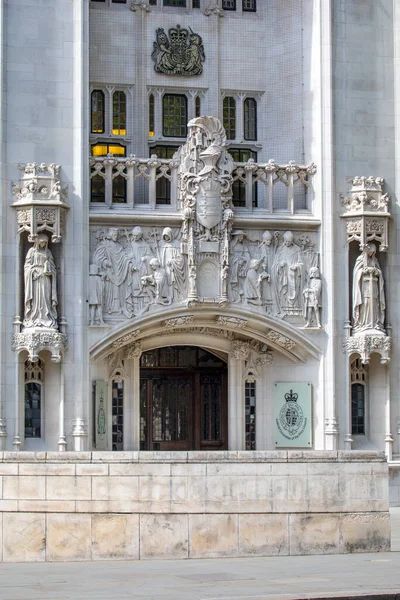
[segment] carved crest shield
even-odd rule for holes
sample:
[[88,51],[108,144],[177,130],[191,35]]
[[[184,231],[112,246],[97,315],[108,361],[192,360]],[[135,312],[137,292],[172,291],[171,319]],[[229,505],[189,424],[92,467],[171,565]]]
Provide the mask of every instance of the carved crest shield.
[[196,214],[197,220],[200,224],[209,229],[213,228],[220,222],[221,218],[220,184],[215,179],[209,178],[204,181],[202,181],[199,187],[199,191],[196,198]]

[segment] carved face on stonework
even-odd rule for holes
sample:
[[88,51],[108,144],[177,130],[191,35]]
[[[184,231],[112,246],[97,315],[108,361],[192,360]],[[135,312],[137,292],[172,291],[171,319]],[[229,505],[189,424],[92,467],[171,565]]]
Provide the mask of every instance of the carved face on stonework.
[[154,272],[155,271],[160,267],[160,265],[159,260],[156,258],[154,258],[149,261],[150,266]]
[[172,232],[170,228],[168,227],[163,230],[162,237],[165,242],[170,242],[172,239]]
[[270,246],[272,242],[273,237],[270,231],[265,231],[263,235],[263,244]]
[[372,243],[368,243],[366,248],[368,256],[372,257],[373,256],[376,254],[376,245]]
[[46,249],[48,245],[48,237],[44,234],[39,234],[37,238],[37,248],[44,249]]
[[293,234],[290,232],[286,232],[283,236],[283,242],[285,246],[291,246],[293,243]]
[[132,235],[133,241],[137,242],[141,240],[143,235],[141,228],[142,227],[137,226],[132,229]]
[[310,270],[309,275],[310,273],[310,278],[319,278],[320,276],[318,267],[312,267]]
[[117,241],[118,235],[118,229],[114,229],[114,228],[109,230],[109,236],[111,240],[116,241]]

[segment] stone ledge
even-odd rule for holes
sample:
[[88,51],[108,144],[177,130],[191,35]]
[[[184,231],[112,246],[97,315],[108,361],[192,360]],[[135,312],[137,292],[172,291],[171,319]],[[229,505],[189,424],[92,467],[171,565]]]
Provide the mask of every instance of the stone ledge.
[[204,452],[200,451],[148,452],[125,451],[121,452],[103,452],[99,451],[89,452],[0,452],[0,463],[83,463],[87,464],[96,463],[222,463],[263,463],[267,462],[276,463],[317,462],[323,463],[346,462],[386,462],[385,452],[377,451],[312,451],[286,450],[284,451],[222,451]]

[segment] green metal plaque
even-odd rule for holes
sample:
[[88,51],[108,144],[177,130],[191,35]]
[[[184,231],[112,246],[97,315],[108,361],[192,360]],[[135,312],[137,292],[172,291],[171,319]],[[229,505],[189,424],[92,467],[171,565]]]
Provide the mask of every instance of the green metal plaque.
[[312,448],[312,387],[310,383],[293,383],[276,383],[274,387],[274,437],[275,447],[280,448],[294,447],[297,448]]
[[106,450],[108,446],[107,400],[107,383],[103,381],[95,381],[95,441],[97,450]]

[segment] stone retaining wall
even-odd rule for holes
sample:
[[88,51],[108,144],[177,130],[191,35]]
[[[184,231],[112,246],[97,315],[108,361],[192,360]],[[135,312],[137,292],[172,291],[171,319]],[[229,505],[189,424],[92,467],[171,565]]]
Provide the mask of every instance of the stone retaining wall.
[[387,551],[390,546],[390,528],[388,508],[388,469],[383,454],[367,452],[289,452],[168,452],[0,453],[1,500],[1,557],[3,561],[41,561],[225,557],[267,555],[331,554],[338,553]]

